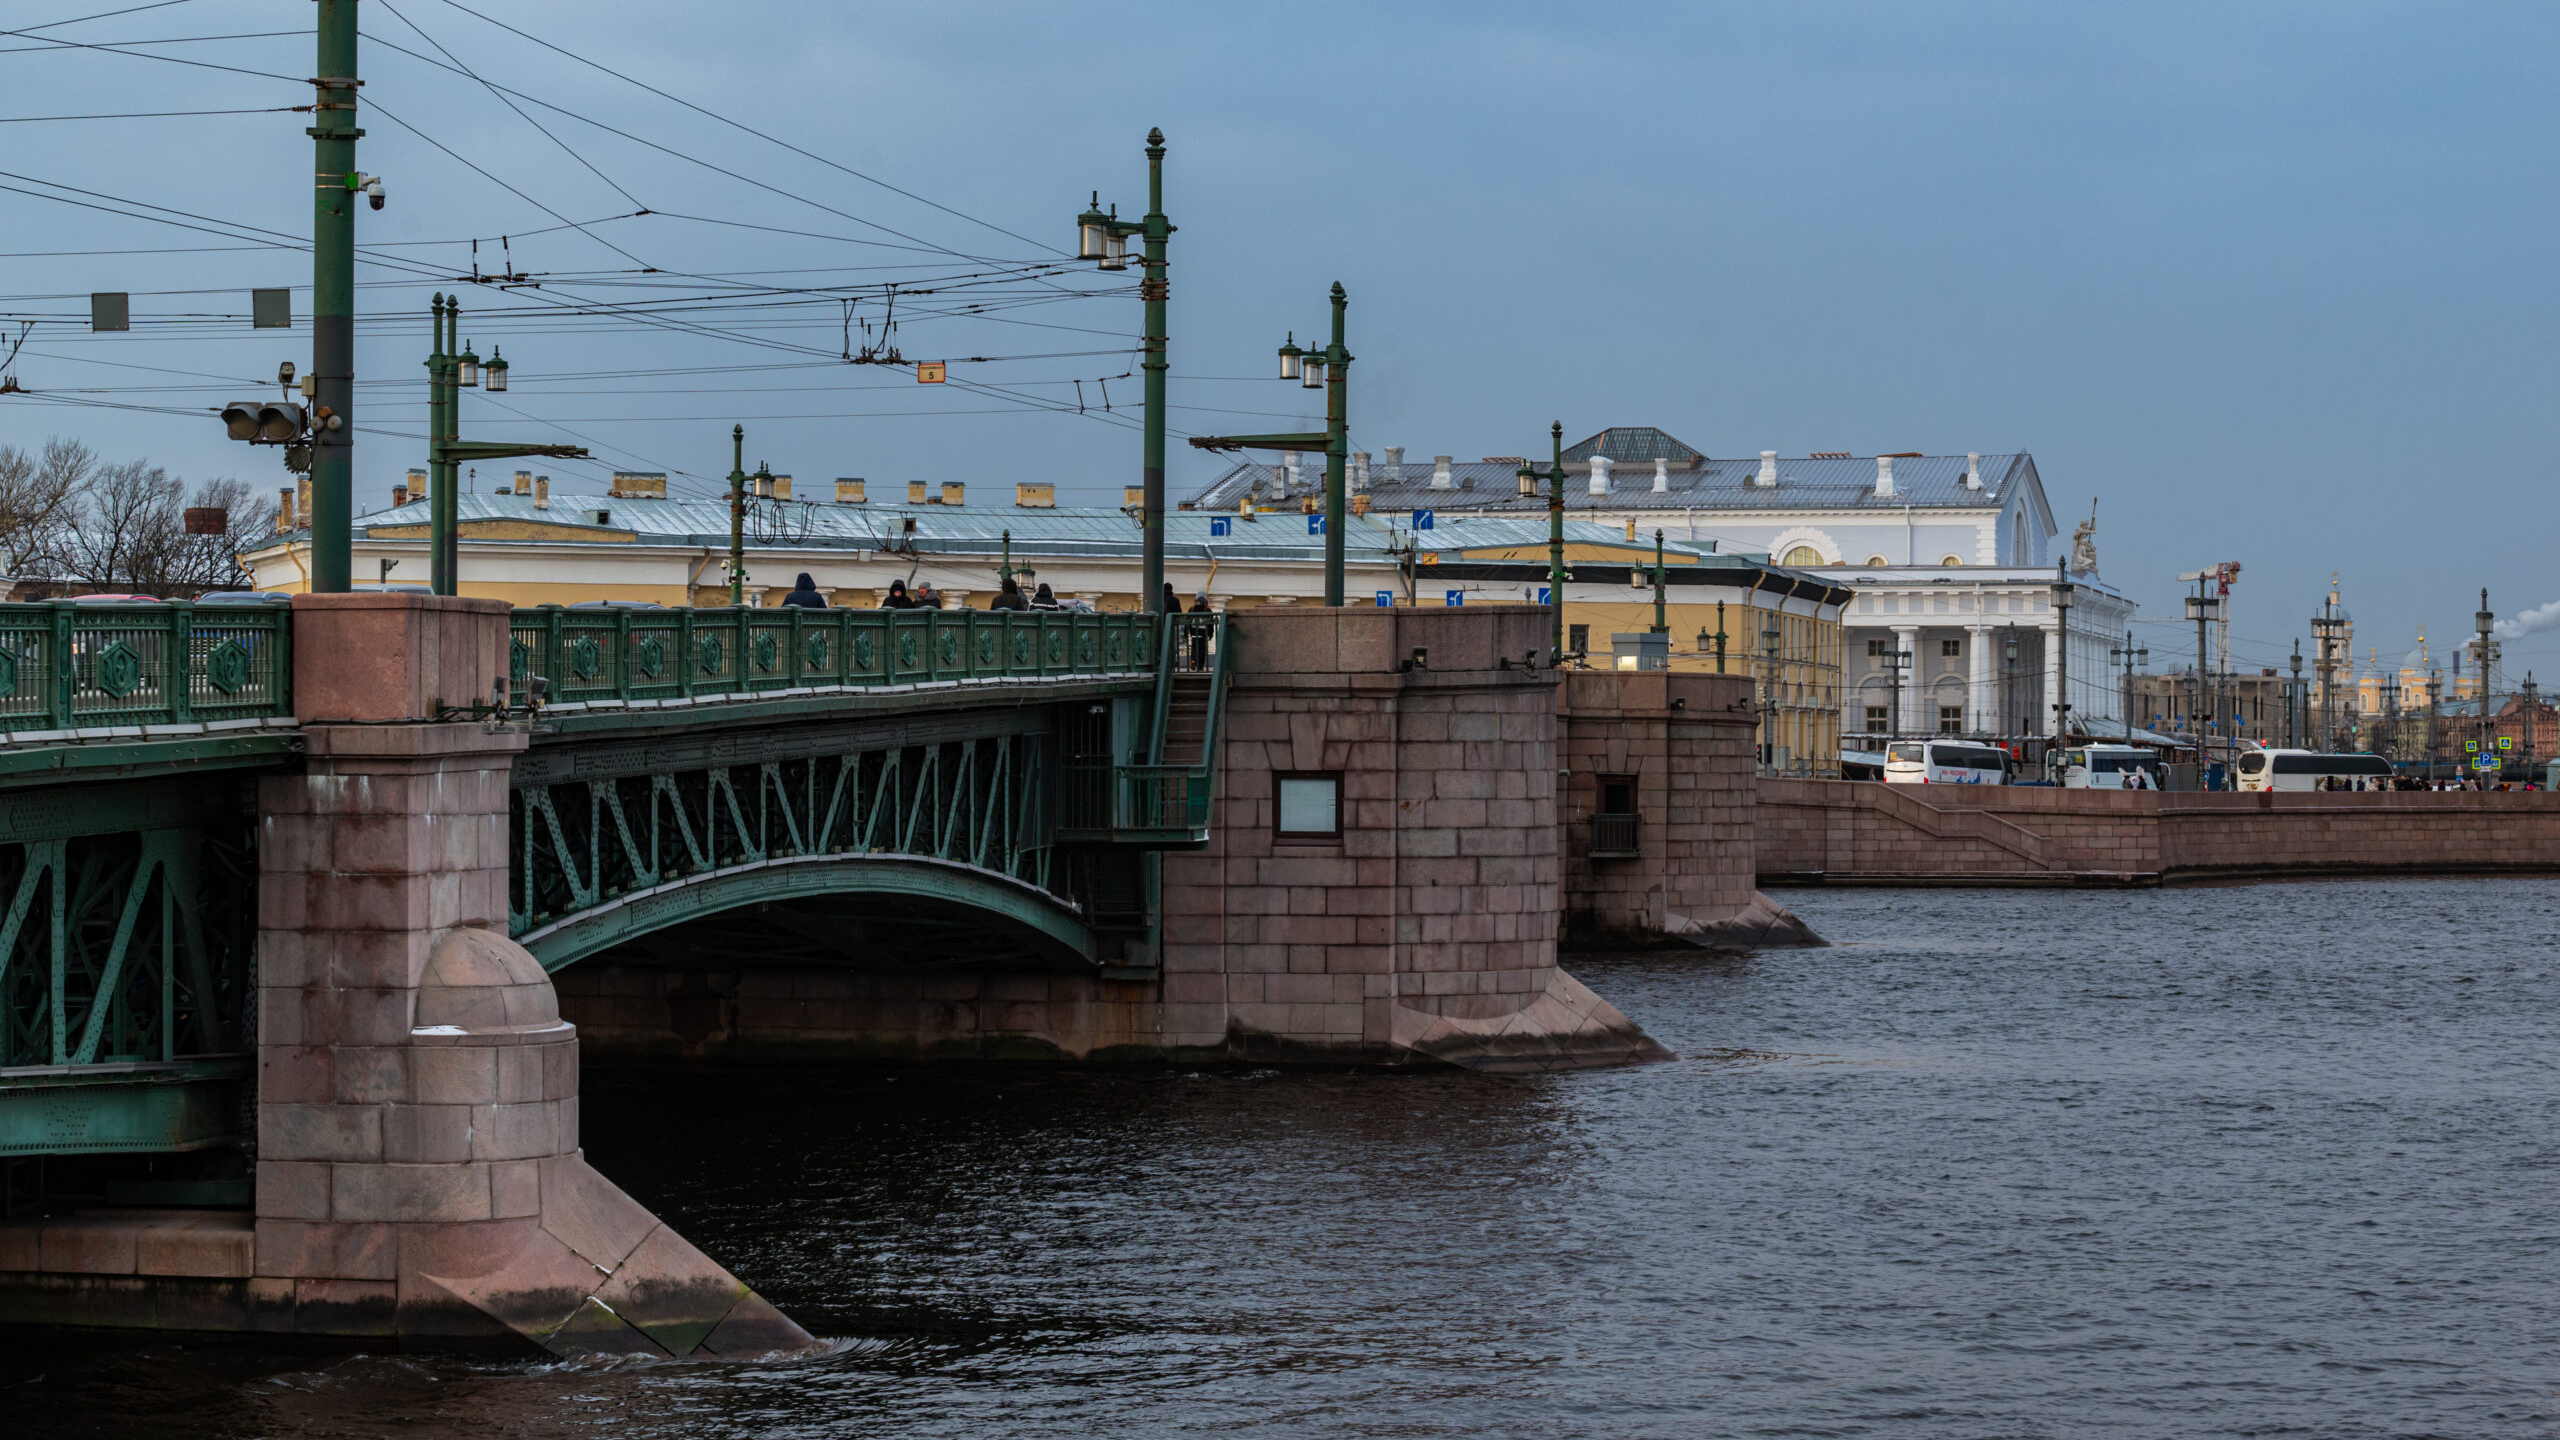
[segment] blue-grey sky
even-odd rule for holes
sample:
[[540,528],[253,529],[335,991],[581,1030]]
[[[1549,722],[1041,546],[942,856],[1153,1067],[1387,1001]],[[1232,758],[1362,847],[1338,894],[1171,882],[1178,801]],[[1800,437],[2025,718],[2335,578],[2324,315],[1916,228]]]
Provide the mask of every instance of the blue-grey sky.
[[[1326,286],[1351,291],[1356,447],[1425,455],[1523,453],[1546,431],[1655,424],[1715,454],[2029,449],[2066,524],[2098,501],[2103,574],[2165,623],[2144,633],[2158,663],[2189,644],[2175,572],[2239,559],[2237,660],[2276,665],[2338,571],[2362,652],[2467,631],[2480,584],[2502,613],[2560,598],[2547,562],[2554,302],[2550,178],[2559,128],[2550,63],[2560,10],[2531,4],[704,5],[669,0],[464,0],[481,13],[845,166],[829,168],[504,32],[447,0],[366,0],[364,168],[386,176],[391,206],[358,227],[407,268],[367,267],[359,485],[367,498],[418,462],[425,297],[498,236],[655,210],[509,242],[516,267],[545,277],[538,296],[472,291],[471,337],[511,360],[510,413],[474,395],[465,425],[481,437],[576,432],[608,463],[716,477],[746,423],[749,461],[816,481],[970,480],[1000,503],[1017,479],[1115,502],[1138,466],[1134,377],[1109,381],[1109,420],[1024,404],[1100,407],[1104,378],[1125,375],[1139,311],[1090,270],[907,299],[898,336],[907,357],[1050,356],[954,367],[1005,394],[827,362],[843,331],[837,298],[756,296],[758,308],[545,320],[532,307],[691,302],[751,278],[778,288],[944,278],[1052,260],[1097,186],[1125,215],[1144,208],[1143,133],[1161,125],[1174,239],[1174,424],[1188,431],[1290,428],[1302,392],[1263,378],[1282,334],[1323,323]],[[75,433],[112,455],[279,482],[272,453],[230,445],[209,418],[42,403],[210,406],[277,363],[307,364],[307,327],[290,336],[219,318],[245,315],[251,285],[291,284],[307,318],[309,260],[290,249],[156,255],[27,254],[239,243],[14,194],[0,205],[0,312],[84,317],[93,289],[132,291],[137,328],[39,326],[0,402],[0,441]],[[147,46],[286,79],[36,46],[306,30],[310,0],[193,0],[0,41],[0,117],[294,105],[310,100],[308,35]],[[2,170],[194,214],[301,233],[306,117],[286,113],[4,125]],[[397,53],[421,51],[571,112],[522,102],[565,150],[478,81]],[[2508,645],[2509,664],[2560,676],[2560,628]],[[114,0],[9,7],[12,28],[119,7]],[[1176,493],[1216,472],[1177,445]],[[983,298],[996,319],[926,313]]]

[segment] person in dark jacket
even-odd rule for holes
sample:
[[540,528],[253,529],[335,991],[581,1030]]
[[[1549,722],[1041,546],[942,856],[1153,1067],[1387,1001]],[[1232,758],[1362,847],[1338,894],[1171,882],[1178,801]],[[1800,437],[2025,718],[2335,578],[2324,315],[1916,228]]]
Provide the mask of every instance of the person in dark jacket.
[[920,582],[913,593],[913,603],[915,608],[943,609],[944,599],[930,582]]
[[1168,581],[1163,584],[1162,589],[1160,614],[1171,615],[1182,613],[1182,608],[1173,585]]
[[1010,575],[1001,580],[999,592],[990,604],[989,610],[1023,610],[1029,607],[1016,582]]
[[888,609],[903,609],[914,608],[914,601],[910,598],[902,580],[893,580],[879,608]]
[[1046,582],[1039,582],[1030,603],[1032,608],[1038,610],[1056,610],[1061,608],[1053,593],[1050,585]]
[[[1191,622],[1187,636],[1189,669],[1203,672],[1209,668],[1209,650],[1212,622]],[[1198,591],[1189,613],[1196,615],[1212,614],[1207,591]]]
[[782,599],[781,605],[805,608],[822,609],[828,608],[828,602],[815,586],[812,576],[805,571],[797,575],[795,588]]

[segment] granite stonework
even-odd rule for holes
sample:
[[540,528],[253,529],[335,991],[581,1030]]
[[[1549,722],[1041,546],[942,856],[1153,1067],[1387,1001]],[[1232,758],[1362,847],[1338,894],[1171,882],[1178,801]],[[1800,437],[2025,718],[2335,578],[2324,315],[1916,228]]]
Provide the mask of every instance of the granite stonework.
[[[0,1320],[84,1326],[275,1332],[378,1342],[583,1353],[732,1357],[812,1348],[811,1338],[589,1167],[578,1146],[578,1041],[537,961],[505,936],[509,777],[524,730],[476,721],[429,723],[439,701],[484,694],[504,666],[508,607],[499,602],[398,595],[296,597],[296,691],[308,753],[301,771],[260,782],[257,1137],[253,1214],[100,1212],[0,1225]],[[363,684],[327,683],[342,659]]]
[[[1802,922],[1756,889],[1754,833],[1756,782],[1754,683],[1749,676],[1665,670],[1568,670],[1558,693],[1560,766],[1566,791],[1559,807],[1563,937],[1568,946],[1607,948],[1667,944],[1743,949],[1822,943]],[[1633,782],[1636,844],[1628,855],[1621,835],[1603,835],[1595,824],[1604,782],[1617,777]]]
[[[564,1008],[591,1048],[627,1054],[923,1060],[954,1058],[1403,1066],[1429,1063],[1524,1071],[1661,1058],[1661,1046],[1557,966],[1557,671],[1531,664],[1546,651],[1550,613],[1521,605],[1453,609],[1266,607],[1230,611],[1230,682],[1219,739],[1219,781],[1208,848],[1163,857],[1161,975],[1141,980],[1036,973],[875,973],[754,966],[682,970],[589,959],[556,977]],[[1284,771],[1341,775],[1342,833],[1316,840],[1274,835],[1274,778]]]
[[2544,874],[2560,872],[2560,795],[2549,792],[2151,792],[2013,787],[1909,786],[1767,778],[1759,782],[1755,854],[1762,883],[2135,885],[2297,877],[2451,874]]

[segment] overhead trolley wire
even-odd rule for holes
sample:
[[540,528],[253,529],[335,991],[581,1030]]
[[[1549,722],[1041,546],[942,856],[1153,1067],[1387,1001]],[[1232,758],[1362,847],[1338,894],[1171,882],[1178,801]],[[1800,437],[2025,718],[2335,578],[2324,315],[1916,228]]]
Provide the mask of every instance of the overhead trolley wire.
[[887,182],[795,145],[665,91],[477,11],[454,0],[442,0],[447,5],[562,56],[619,79],[680,106],[863,181],[1019,241],[1061,255],[1063,251]]

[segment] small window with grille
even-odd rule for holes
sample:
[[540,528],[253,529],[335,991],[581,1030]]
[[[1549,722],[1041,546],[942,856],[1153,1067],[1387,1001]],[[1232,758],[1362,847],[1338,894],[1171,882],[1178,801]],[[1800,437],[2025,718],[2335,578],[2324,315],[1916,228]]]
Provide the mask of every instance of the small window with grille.
[[1962,641],[1959,637],[1941,640],[1941,652],[1943,658],[1959,658],[1962,653]]
[[1870,705],[1865,707],[1865,728],[1872,733],[1880,733],[1890,728],[1889,712],[1886,706]]
[[1938,733],[1949,735],[1959,735],[1963,733],[1963,711],[1961,706],[1939,706],[1938,711]]

